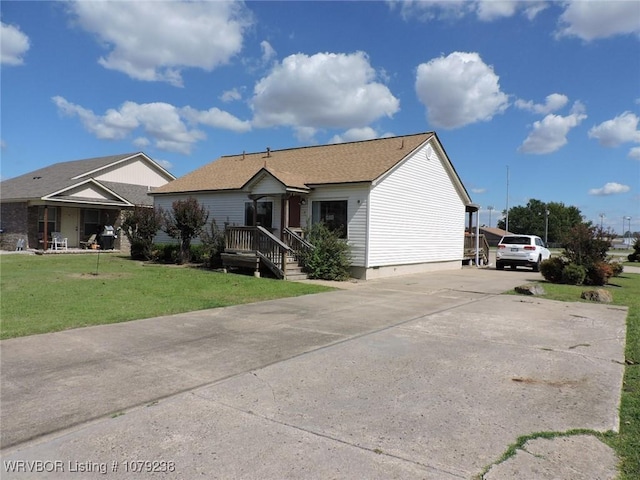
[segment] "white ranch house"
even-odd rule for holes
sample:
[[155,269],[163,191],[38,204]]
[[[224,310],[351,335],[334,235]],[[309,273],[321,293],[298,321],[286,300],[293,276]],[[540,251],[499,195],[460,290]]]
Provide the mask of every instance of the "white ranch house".
[[[276,267],[282,263],[282,277],[287,278],[282,245],[294,250],[300,243],[298,236],[309,222],[323,221],[342,232],[352,249],[352,276],[367,279],[412,273],[461,268],[465,250],[465,222],[467,213],[470,231],[473,213],[477,211],[436,134],[431,132],[383,139],[242,154],[222,157],[153,191],[154,206],[170,210],[172,201],[193,197],[206,207],[219,227],[227,227],[227,249],[234,254],[256,252],[262,248],[281,249],[282,257],[262,258],[266,262],[273,261]],[[155,241],[170,242],[169,238],[160,234]],[[232,266],[234,257],[228,255],[226,261]],[[257,269],[261,260],[257,258],[255,265]]]

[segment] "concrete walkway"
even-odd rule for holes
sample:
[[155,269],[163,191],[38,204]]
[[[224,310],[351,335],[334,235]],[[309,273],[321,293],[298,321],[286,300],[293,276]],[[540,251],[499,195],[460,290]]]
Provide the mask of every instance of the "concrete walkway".
[[[457,271],[345,284],[351,288],[327,293],[1,341],[1,478],[118,478],[323,479],[328,478],[425,479],[472,478],[494,463],[519,436],[546,431],[564,432],[571,429],[615,430],[624,363],[625,308],[581,303],[567,303],[498,294],[541,276],[530,272],[467,268]],[[616,458],[610,449],[589,435],[532,441],[513,458],[489,469],[486,479],[553,478],[614,478]]]

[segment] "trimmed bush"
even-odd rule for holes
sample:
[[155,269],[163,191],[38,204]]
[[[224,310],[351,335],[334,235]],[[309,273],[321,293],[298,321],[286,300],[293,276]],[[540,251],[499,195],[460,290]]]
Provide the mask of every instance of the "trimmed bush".
[[628,256],[628,261],[633,262],[640,262],[640,238],[638,238],[634,243],[633,247],[635,252],[629,255]]
[[613,273],[613,277],[617,277],[621,275],[624,271],[624,267],[622,263],[617,261],[612,261],[609,265],[611,266]]
[[575,264],[567,264],[562,271],[562,283],[573,285],[582,285],[585,279],[586,275],[586,270],[583,266]]
[[540,267],[540,271],[543,277],[546,280],[552,283],[562,283],[563,280],[562,275],[565,264],[562,258],[558,257],[551,257],[541,263]]
[[589,285],[593,285],[598,286],[605,285],[608,281],[613,275],[613,268],[609,263],[602,261],[595,263],[587,272],[587,275],[585,279],[585,283]]
[[339,238],[339,232],[330,230],[324,223],[315,223],[309,228],[305,230],[305,237],[314,247],[311,251],[307,252],[302,259],[303,267],[309,278],[315,279],[336,280],[345,280],[349,278],[350,256],[350,248],[345,239]]
[[152,249],[152,260],[161,263],[175,263],[178,261],[180,249],[180,245],[176,244],[155,244]]

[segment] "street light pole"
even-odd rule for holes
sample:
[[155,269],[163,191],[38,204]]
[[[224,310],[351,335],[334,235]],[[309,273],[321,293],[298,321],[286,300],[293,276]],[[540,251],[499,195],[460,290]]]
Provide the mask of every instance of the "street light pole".
[[[629,216],[627,216],[623,218],[623,231],[624,229],[624,222],[625,218],[627,220],[629,225],[629,229],[628,231],[629,235],[628,237],[629,239],[626,243],[630,245],[631,243],[631,217]],[[627,237],[626,232],[622,232],[626,239]]]
[[549,212],[548,208],[546,209],[545,210],[545,239],[544,241],[546,246],[548,242],[548,217],[550,212]]
[[604,212],[599,214],[601,221],[601,230],[603,230],[603,220],[605,216]]
[[495,208],[492,206],[488,206],[487,208],[489,212],[489,226],[491,229],[492,225],[492,210]]

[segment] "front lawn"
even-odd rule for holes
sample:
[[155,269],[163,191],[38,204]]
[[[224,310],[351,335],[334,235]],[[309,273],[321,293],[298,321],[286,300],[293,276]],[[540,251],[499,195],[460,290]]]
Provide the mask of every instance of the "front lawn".
[[[620,410],[620,431],[618,435],[608,437],[604,440],[616,451],[621,461],[621,480],[635,480],[640,478],[640,275],[623,273],[620,277],[611,278],[609,284],[605,288],[612,293],[614,305],[628,306],[626,346],[625,353],[626,363]],[[542,282],[546,294],[543,298],[565,301],[580,301],[580,292],[593,287],[559,285]]]
[[137,262],[116,254],[70,255],[0,255],[0,338],[4,339],[94,325],[114,323],[137,319],[315,293],[332,290],[328,287],[234,274],[226,274],[198,268]]

